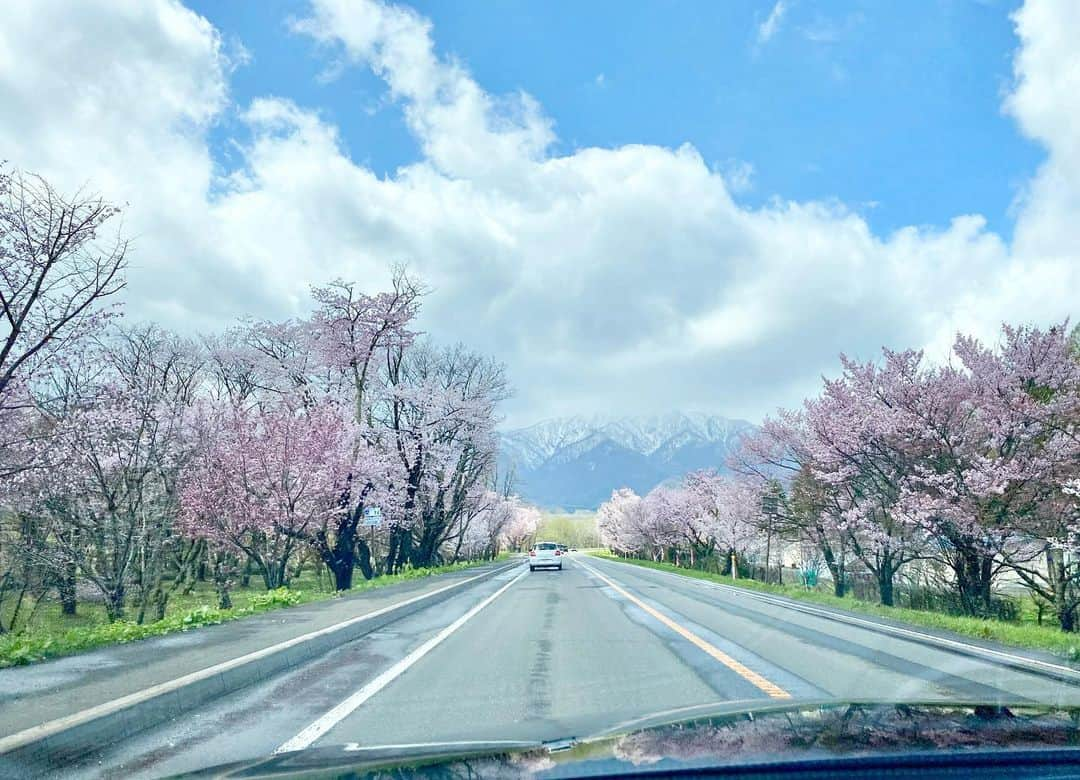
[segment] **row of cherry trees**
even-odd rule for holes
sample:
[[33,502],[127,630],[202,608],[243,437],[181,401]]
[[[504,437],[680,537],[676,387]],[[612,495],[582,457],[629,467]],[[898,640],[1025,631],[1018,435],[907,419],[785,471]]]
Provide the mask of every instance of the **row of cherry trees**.
[[661,484],[642,497],[627,488],[616,490],[610,500],[598,507],[597,520],[602,542],[611,549],[626,554],[645,553],[658,560],[669,554],[676,563],[684,562],[691,566],[703,566],[710,562],[718,568],[728,567],[733,553],[738,560],[757,556],[765,550],[760,533],[760,509],[764,486],[755,481],[731,479],[713,470],[691,472],[675,485]]
[[915,570],[940,569],[965,613],[989,615],[996,581],[1007,571],[1053,611],[1063,630],[1076,630],[1080,588],[1080,360],[1066,323],[1046,329],[1004,326],[996,348],[962,335],[956,339],[951,361],[934,364],[917,351],[885,352],[881,361],[861,362],[844,358],[841,377],[825,381],[821,394],[792,411],[781,411],[747,439],[728,465],[734,475],[690,474],[680,485],[659,487],[643,499],[619,490],[601,509],[599,519],[606,543],[617,549],[637,552],[678,546],[688,555],[703,555],[719,549],[760,554],[776,536],[802,544],[829,568],[837,595],[842,595],[854,569],[872,575],[882,603],[893,604],[897,579]]
[[[117,210],[94,197],[64,198],[39,177],[5,171],[0,178],[0,299],[4,331],[0,360],[0,631],[15,624],[23,607],[54,591],[71,613],[82,585],[96,589],[113,620],[137,603],[139,620],[161,618],[170,595],[202,578],[213,579],[225,607],[233,584],[254,574],[270,589],[287,583],[299,565],[309,560],[328,570],[337,589],[349,589],[357,569],[366,577],[465,558],[492,556],[505,544],[520,544],[536,521],[535,512],[510,496],[510,480],[496,471],[496,407],[508,393],[502,366],[463,347],[437,347],[414,330],[424,290],[400,270],[387,291],[371,295],[342,280],[313,289],[313,314],[284,322],[248,321],[217,335],[187,339],[153,325],[124,326],[114,302],[123,285],[127,246],[121,237],[103,239]],[[383,520],[377,529],[363,526],[365,510],[379,508]]]

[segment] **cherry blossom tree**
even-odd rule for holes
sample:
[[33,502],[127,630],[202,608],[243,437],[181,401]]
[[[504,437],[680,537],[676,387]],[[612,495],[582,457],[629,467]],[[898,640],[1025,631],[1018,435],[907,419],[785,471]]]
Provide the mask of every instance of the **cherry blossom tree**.
[[[169,539],[177,509],[175,481],[186,455],[182,432],[194,385],[192,377],[198,369],[183,347],[151,330],[117,332],[51,372],[48,384],[40,389],[40,407],[56,427],[51,445],[55,453],[48,471],[36,469],[23,485],[19,511],[44,519],[47,540],[57,548],[65,569],[59,578],[62,601],[74,611],[74,571],[100,591],[110,620],[124,618],[129,585],[137,584],[143,612],[161,581],[156,581],[165,565],[159,558]],[[159,611],[164,609],[163,596],[157,592]]]
[[646,496],[646,511],[657,514],[670,528],[669,535],[676,538],[679,546],[686,549],[691,567],[705,562],[713,556],[719,543],[716,516],[710,511],[709,490],[712,486],[715,472],[692,472],[679,484],[658,486]]
[[[714,546],[723,553],[725,568],[730,567],[732,554],[736,555],[736,561],[768,552],[772,538],[771,533],[778,531],[770,526],[768,530],[763,528],[762,497],[770,483],[744,478],[721,475],[715,469],[689,473],[685,479],[686,488],[693,497],[700,523],[704,522],[706,531]],[[768,566],[768,555],[766,554],[766,569]]]
[[773,533],[798,541],[806,557],[828,566],[837,596],[845,594],[849,570],[859,565],[874,576],[882,604],[894,604],[896,583],[944,564],[959,607],[973,616],[995,614],[993,584],[998,573],[1010,568],[1035,596],[1051,606],[1063,630],[1076,630],[1080,599],[1080,353],[1076,333],[1065,323],[1048,328],[1003,326],[998,344],[990,346],[958,334],[950,362],[930,363],[920,351],[883,351],[880,361],[860,362],[841,357],[842,375],[823,383],[822,392],[794,412],[781,411],[744,439],[728,464],[736,479],[710,471],[687,474],[681,483],[660,485],[643,498],[623,488],[597,511],[603,541],[616,551],[658,558],[671,550],[676,561],[684,550],[694,559],[714,550],[769,548]]
[[881,604],[893,605],[896,576],[906,564],[925,556],[926,536],[921,526],[897,504],[913,466],[913,456],[905,429],[905,416],[884,399],[895,393],[911,392],[917,384],[918,353],[887,353],[884,369],[871,362],[859,363],[840,356],[845,371],[839,379],[825,381],[822,396],[805,402],[806,423],[811,433],[807,442],[814,467],[814,477],[836,491],[849,532],[853,553],[876,578]]
[[404,350],[413,343],[416,333],[410,329],[418,311],[423,288],[400,268],[395,271],[391,291],[370,295],[359,293],[355,284],[336,280],[325,286],[313,288],[312,293],[318,306],[311,320],[312,335],[311,342],[316,345],[321,362],[335,375],[346,382],[352,399],[356,423],[372,425],[368,388],[378,380],[379,363],[384,363],[387,355]]
[[48,467],[50,455],[53,451],[49,444],[54,427],[40,413],[30,388],[21,379],[17,378],[8,383],[0,401],[0,502],[18,494],[17,476],[28,470]]
[[182,517],[187,533],[204,538],[213,546],[244,554],[255,563],[268,590],[286,584],[288,563],[302,540],[335,514],[345,511],[339,498],[351,475],[364,467],[356,448],[357,432],[351,416],[330,400],[300,410],[280,399],[248,406],[208,405],[201,410],[197,423],[198,453],[186,473],[181,491]]
[[202,387],[204,354],[197,344],[152,324],[122,328],[113,328],[101,352],[109,372],[119,378],[126,393],[153,398],[172,424],[158,449],[162,456],[154,461],[155,470],[148,487],[160,496],[157,502],[160,510],[144,518],[138,537],[131,581],[139,602],[138,622],[162,619],[169,599],[176,590],[191,581],[201,552],[198,543],[177,533],[176,522],[179,506],[177,481],[191,451],[183,432],[189,413]]
[[644,551],[648,542],[640,530],[643,525],[643,510],[641,497],[628,488],[620,488],[612,492],[611,498],[599,506],[597,512],[597,524],[601,542],[610,549],[621,554],[629,554]]
[[644,496],[640,506],[640,512],[636,517],[638,534],[644,539],[647,547],[658,560],[662,560],[665,556],[669,556],[676,565],[680,565],[680,554],[684,543],[689,537],[688,529],[696,513],[697,509],[692,496],[683,489],[681,485],[667,485],[661,484]]
[[844,518],[845,501],[840,490],[815,477],[815,465],[810,452],[811,432],[807,426],[805,413],[781,411],[774,417],[766,418],[759,429],[743,438],[728,464],[731,469],[745,478],[772,485],[776,493],[775,507],[781,524],[798,539],[817,550],[830,573],[835,595],[841,598],[846,593],[850,560],[850,525]]
[[324,398],[334,398],[349,408],[358,432],[358,461],[367,471],[349,476],[338,498],[341,510],[326,518],[307,539],[330,569],[338,589],[350,589],[356,565],[368,579],[375,574],[374,552],[359,530],[365,508],[378,505],[387,520],[397,511],[387,487],[397,479],[387,458],[393,438],[377,418],[385,416],[385,409],[375,410],[373,404],[386,403],[386,367],[392,355],[403,354],[416,337],[410,326],[418,311],[423,288],[399,269],[394,275],[391,291],[370,295],[360,292],[355,284],[338,280],[311,291],[317,305],[311,318],[280,323],[251,322],[243,332],[230,334],[225,342],[215,344],[214,364],[219,386],[231,397],[273,394],[294,399],[290,403],[308,407]]
[[[368,295],[355,283],[338,280],[312,290],[313,314],[282,322],[250,321],[190,345],[153,327],[109,330],[109,299],[122,289],[127,244],[120,238],[107,242],[101,231],[119,211],[95,197],[62,198],[39,177],[3,172],[0,176],[0,316],[0,440],[0,599],[14,587],[59,588],[66,610],[74,610],[75,577],[87,579],[103,593],[111,620],[123,617],[133,591],[140,605],[138,618],[163,616],[167,597],[207,563],[224,606],[237,571],[253,562],[269,588],[287,581],[289,562],[301,546],[312,551],[331,572],[337,589],[349,589],[357,565],[366,578],[407,564],[421,566],[467,554],[494,555],[512,523],[523,528],[525,510],[505,490],[495,495],[496,405],[508,394],[502,367],[464,349],[417,345],[414,324],[424,289],[401,269],[395,270],[389,290]],[[387,555],[381,560],[359,529],[366,508],[379,506],[387,525],[377,535]]]
[[344,511],[338,513],[315,534],[314,545],[333,573],[339,591],[351,587],[354,567],[359,564],[366,579],[374,575],[375,552],[357,531],[366,506],[379,506],[385,518],[395,519],[400,513],[404,475],[390,445],[391,437],[378,426],[372,404],[386,398],[385,368],[391,356],[405,351],[417,336],[410,327],[418,312],[424,289],[400,268],[395,271],[390,291],[371,295],[360,293],[354,284],[338,280],[312,291],[318,306],[310,321],[310,340],[327,373],[327,391],[340,398],[350,398],[353,417],[363,439],[358,444],[361,469],[350,477],[339,499]]
[[801,534],[819,544],[837,582],[836,542],[849,545],[862,564],[876,576],[883,603],[891,602],[892,581],[906,564],[930,556],[947,563],[962,607],[972,615],[990,613],[994,577],[1005,567],[1012,568],[1036,594],[1053,604],[1063,628],[1074,627],[1078,598],[1071,546],[1076,519],[1069,487],[1080,463],[1077,428],[1080,417],[1080,368],[1065,324],[1047,329],[1003,326],[1001,343],[994,349],[962,335],[954,345],[955,363],[929,365],[919,351],[884,352],[881,364],[845,360],[841,378],[825,382],[822,396],[808,401],[800,413],[783,413],[746,441],[733,467],[762,479],[786,471],[784,508],[794,516]]
[[1077,571],[1069,551],[1074,521],[1067,486],[1080,462],[1080,366],[1071,352],[1065,323],[1048,329],[1003,327],[1001,345],[996,350],[967,337],[959,336],[954,348],[961,365],[925,369],[920,390],[890,400],[908,416],[909,435],[920,453],[903,500],[911,513],[927,523],[953,570],[962,604],[973,615],[989,612],[993,575],[1004,566],[1011,567],[1032,590],[1054,605],[1060,624],[1073,631],[1078,600]]
[[597,513],[598,529],[602,543],[620,554],[639,554],[661,561],[667,549],[680,541],[680,525],[676,517],[682,517],[686,507],[682,496],[675,496],[668,488],[660,486],[645,497],[640,497],[628,488],[621,488],[613,492],[611,498],[599,507]]
[[508,395],[503,366],[460,347],[441,349],[419,343],[408,350],[398,350],[391,360],[388,373],[387,402],[377,420],[388,432],[391,444],[405,477],[401,519],[391,530],[385,570],[392,572],[408,561],[412,566],[428,566],[441,560],[441,548],[466,510],[471,492],[485,489],[494,471],[497,448],[495,432],[497,404]]
[[461,557],[493,559],[504,547],[520,548],[524,542],[534,535],[540,520],[540,512],[534,507],[526,505],[516,496],[508,496],[498,491],[488,490],[474,491],[469,500],[469,506],[462,518],[462,527],[457,539],[453,560]]
[[[473,514],[479,513],[495,464],[495,406],[506,394],[502,368],[460,347],[442,350],[418,343],[411,327],[424,289],[400,270],[395,273],[390,291],[371,295],[360,292],[355,284],[339,281],[312,289],[317,308],[310,319],[251,323],[209,343],[212,397],[236,404],[283,403],[297,410],[312,409],[331,401],[349,413],[355,438],[355,473],[347,473],[339,487],[335,510],[292,534],[313,547],[331,571],[338,589],[350,588],[356,565],[369,578],[380,569],[392,572],[405,563],[420,567],[457,554]],[[378,505],[385,522],[377,538],[387,546],[383,565],[377,566],[371,542],[359,531],[364,509]]]
[[20,375],[24,383],[77,341],[98,331],[111,312],[107,301],[124,288],[127,242],[119,236],[107,241],[101,236],[109,222],[120,213],[118,208],[95,196],[79,192],[69,198],[59,193],[46,180],[33,174],[0,169],[0,408],[7,406],[8,388]]
[[520,501],[513,501],[511,505],[511,515],[507,523],[501,528],[501,541],[507,547],[517,550],[523,550],[534,541],[542,519],[539,509],[533,506],[521,504]]

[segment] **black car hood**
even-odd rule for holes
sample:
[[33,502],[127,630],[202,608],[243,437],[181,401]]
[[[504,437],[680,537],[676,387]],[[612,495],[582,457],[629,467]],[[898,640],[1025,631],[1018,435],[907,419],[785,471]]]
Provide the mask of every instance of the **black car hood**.
[[[456,742],[368,747],[349,745],[311,749],[206,769],[184,777],[256,778],[389,777],[487,778],[518,777],[563,778],[646,775],[709,768],[763,768],[809,762],[831,762],[857,756],[865,769],[867,756],[890,760],[915,754],[941,756],[961,751],[969,758],[986,751],[1035,751],[1044,758],[1049,750],[1066,751],[1070,761],[1080,761],[1080,710],[1049,708],[1023,703],[1012,706],[952,703],[808,702],[763,703],[759,700],[753,704],[732,702],[652,715],[591,737],[557,743],[504,741],[490,742]],[[1000,765],[1000,756],[986,766]]]

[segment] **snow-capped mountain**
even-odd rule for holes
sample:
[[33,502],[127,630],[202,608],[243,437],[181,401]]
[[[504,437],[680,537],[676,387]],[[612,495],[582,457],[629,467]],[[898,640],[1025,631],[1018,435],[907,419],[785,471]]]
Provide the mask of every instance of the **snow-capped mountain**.
[[558,418],[543,421],[528,427],[504,432],[501,437],[501,457],[504,467],[514,467],[517,489],[527,499],[545,507],[592,508],[608,498],[613,487],[627,486],[642,494],[661,482],[697,468],[723,468],[728,454],[744,434],[754,429],[750,423],[702,413],[673,412],[659,415],[624,417],[601,415]]

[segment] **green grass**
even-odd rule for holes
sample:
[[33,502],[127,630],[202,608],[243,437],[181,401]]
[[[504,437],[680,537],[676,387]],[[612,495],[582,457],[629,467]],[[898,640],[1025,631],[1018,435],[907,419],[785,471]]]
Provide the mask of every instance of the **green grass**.
[[[272,610],[342,596],[329,589],[333,586],[325,576],[320,583],[314,574],[306,573],[292,583],[292,587],[268,591],[254,575],[248,588],[235,588],[231,593],[234,606],[228,610],[217,609],[217,596],[210,583],[199,583],[192,593],[185,595],[177,593],[169,601],[164,620],[139,625],[134,619],[108,623],[102,605],[81,603],[75,616],[63,616],[58,603],[48,602],[41,605],[31,622],[15,633],[0,635],[0,668],[21,665],[101,647],[221,623]],[[358,574],[350,594],[476,566],[479,562],[464,562],[432,568],[407,569],[397,574],[365,580]],[[138,608],[130,608],[130,617],[134,618]]]
[[1066,633],[1051,625],[1037,625],[1034,608],[1022,607],[1022,618],[1018,623],[961,616],[897,607],[889,607],[848,597],[839,598],[829,592],[808,589],[799,585],[779,585],[744,579],[733,581],[729,576],[645,560],[617,558],[604,550],[590,554],[648,568],[676,573],[689,577],[712,581],[756,591],[771,593],[794,599],[838,608],[930,628],[950,631],[962,635],[1020,647],[1047,651],[1071,661],[1080,661],[1080,634]]
[[542,517],[535,536],[536,541],[554,541],[564,543],[571,547],[582,548],[598,544],[598,537],[596,527],[595,512],[579,510],[575,512],[545,513]]

